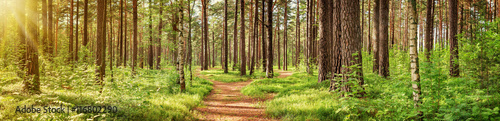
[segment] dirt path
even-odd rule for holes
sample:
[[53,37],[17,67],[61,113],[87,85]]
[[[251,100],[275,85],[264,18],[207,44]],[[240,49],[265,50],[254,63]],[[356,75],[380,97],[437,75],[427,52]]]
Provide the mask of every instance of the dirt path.
[[[263,105],[265,100],[272,99],[272,96],[264,98],[252,98],[244,95],[240,93],[241,89],[253,81],[254,80],[250,80],[243,82],[239,82],[227,83],[211,80],[213,83],[214,90],[205,98],[203,102],[204,106],[199,107],[195,108],[195,109],[199,115],[197,117],[201,120],[221,120],[223,121],[228,120],[232,121],[237,120],[276,120],[278,119],[273,119],[265,117],[265,108]],[[279,71],[280,75],[278,78],[284,78],[291,75],[293,72],[287,72]],[[204,78],[203,76],[198,74],[199,77]]]

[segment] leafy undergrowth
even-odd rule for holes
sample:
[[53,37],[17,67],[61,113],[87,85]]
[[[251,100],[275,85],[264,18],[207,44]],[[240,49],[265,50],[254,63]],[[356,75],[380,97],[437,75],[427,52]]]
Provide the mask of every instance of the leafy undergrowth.
[[[247,70],[247,74],[242,76],[240,76],[240,72],[238,71],[236,71],[228,70],[228,73],[226,74],[223,69],[213,69],[209,70],[206,70],[199,72],[210,79],[214,80],[228,83],[231,82],[237,82],[246,81],[250,79],[255,79],[264,78],[266,75],[266,73],[261,70],[257,70],[251,75],[249,75],[250,70]],[[275,77],[279,76],[279,73],[275,72],[273,74],[274,78]]]
[[[297,72],[286,78],[281,79],[277,78],[256,80],[244,88],[241,92],[246,95],[260,97],[272,93],[276,94],[274,98],[266,103],[267,108],[266,113],[272,117],[279,117],[284,120],[416,120],[417,110],[414,106],[410,79],[410,75],[406,53],[396,52],[391,51],[391,72],[391,76],[386,79],[379,76],[370,71],[371,65],[366,63],[371,62],[371,58],[365,52],[364,59],[364,74],[366,98],[340,97],[339,93],[329,91],[329,82],[317,83],[317,74],[310,75],[303,72]],[[436,56],[432,63],[423,63],[421,68],[422,104],[419,110],[423,112],[423,119],[428,120],[500,120],[499,108],[500,104],[500,93],[495,93],[486,94],[486,89],[481,89],[479,84],[474,78],[462,77],[456,78],[448,77],[443,68],[446,68],[446,61],[441,60],[443,55],[435,53]]]
[[[192,83],[188,81],[186,93],[180,93],[179,86],[176,81],[178,77],[175,71],[169,70],[147,70],[139,69],[135,78],[131,77],[130,68],[118,68],[114,73],[113,83],[110,78],[106,76],[105,86],[103,87],[95,84],[94,77],[94,67],[87,67],[81,66],[72,72],[69,67],[61,66],[56,71],[50,72],[45,72],[47,76],[42,77],[41,82],[42,95],[28,95],[21,93],[22,85],[22,81],[12,72],[2,71],[0,79],[0,91],[2,92],[0,96],[0,120],[49,120],[53,119],[60,120],[87,120],[91,119],[96,120],[194,120],[190,110],[200,104],[204,96],[208,94],[212,88],[212,82],[199,78],[194,78]],[[61,104],[65,107],[80,106],[117,106],[117,113],[79,113],[73,112],[69,113],[14,113],[17,106],[23,107],[24,105],[37,107],[41,108],[43,112],[43,106],[59,107]],[[99,93],[102,87],[103,93]]]

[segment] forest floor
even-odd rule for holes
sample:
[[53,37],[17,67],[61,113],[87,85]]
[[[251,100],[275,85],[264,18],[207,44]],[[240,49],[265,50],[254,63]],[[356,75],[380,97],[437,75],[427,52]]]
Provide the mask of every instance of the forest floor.
[[[254,98],[241,94],[241,89],[251,83],[254,79],[249,79],[245,81],[241,82],[234,82],[228,83],[215,80],[209,79],[198,73],[198,77],[203,78],[212,81],[214,90],[211,91],[209,95],[205,97],[204,101],[202,106],[195,108],[198,114],[197,118],[201,120],[276,120],[278,119],[267,118],[265,112],[265,101],[272,99],[275,95],[269,95],[263,98]],[[278,71],[279,75],[278,78],[284,78],[291,75],[293,72],[283,71]]]

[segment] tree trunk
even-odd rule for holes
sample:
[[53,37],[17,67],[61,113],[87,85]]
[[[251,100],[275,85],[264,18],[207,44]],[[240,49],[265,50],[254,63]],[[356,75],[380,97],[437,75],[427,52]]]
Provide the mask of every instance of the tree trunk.
[[124,54],[123,53],[124,50],[123,45],[124,44],[123,39],[123,0],[120,0],[120,19],[119,34],[119,56],[118,60],[117,65],[118,66],[122,64],[121,61],[123,57]]
[[411,22],[410,27],[410,33],[409,37],[410,37],[409,41],[410,45],[410,55],[411,75],[412,87],[414,91],[413,92],[413,97],[414,105],[418,112],[419,119],[421,119],[422,113],[418,108],[419,108],[421,103],[420,99],[421,92],[420,85],[419,64],[417,42],[418,38],[417,31],[418,20],[417,5],[416,0],[410,0],[410,5],[408,6],[409,16]]
[[311,54],[311,45],[313,33],[312,32],[312,18],[313,18],[311,14],[313,13],[312,10],[312,0],[307,0],[307,32],[306,47],[307,45],[306,52],[307,50],[306,55],[306,71],[308,74],[312,74],[312,72],[310,68]]
[[[352,78],[356,78],[359,82],[359,86],[363,86],[364,84],[362,66],[362,56],[361,52],[362,46],[362,40],[360,35],[360,31],[359,16],[360,15],[359,2],[358,0],[353,1],[347,0],[342,0],[341,4],[342,8],[341,13],[341,17],[342,21],[341,26],[343,27],[341,40],[342,54],[343,58],[342,62],[344,74],[344,83],[345,87],[341,87],[344,92],[352,92],[352,86],[347,82]],[[354,72],[358,76],[347,76]],[[353,65],[357,65],[353,68],[348,68],[353,66]],[[360,94],[363,96],[363,93]]]
[[287,29],[288,23],[288,2],[285,2],[284,8],[285,12],[284,19],[284,29],[283,40],[284,38],[283,47],[283,52],[284,50],[283,57],[284,60],[283,65],[283,70],[287,70],[287,65],[288,61],[287,57],[288,53],[287,55],[288,41],[287,43],[288,39]]
[[238,43],[237,45],[238,41],[237,34],[238,30],[237,26],[238,14],[238,4],[239,0],[235,0],[235,7],[234,18],[234,22],[233,27],[234,25],[233,42],[233,69],[234,71],[238,62],[238,55],[237,57],[238,49]]
[[[68,60],[70,64],[73,64],[74,55],[73,54],[73,49],[74,51],[73,46],[74,46],[73,41],[74,43],[73,38],[73,24],[74,20],[73,19],[73,14],[74,2],[75,1],[71,0],[70,5],[70,14],[69,19],[70,17],[69,34],[69,55],[70,55]],[[42,0],[42,3],[44,3],[44,0]]]
[[380,26],[380,18],[379,20],[380,14],[380,0],[374,0],[374,13],[373,17],[374,23],[374,32],[373,36],[374,40],[372,46],[373,44],[373,71],[374,73],[378,73],[379,71],[379,50],[380,34],[379,30]]
[[[108,34],[108,44],[109,42],[108,46],[109,50],[108,49],[109,59],[109,65],[111,73],[111,77],[113,77],[113,62],[114,58],[113,60],[114,55],[113,48],[113,38],[112,40],[113,36],[112,37],[113,33],[113,18],[112,14],[108,17],[110,18],[109,22],[109,26],[110,32]],[[109,7],[110,11],[114,10],[112,8],[112,2],[113,1],[109,0]],[[107,11],[105,13],[107,16]],[[113,80],[114,79],[110,80],[113,81]]]
[[96,68],[97,75],[96,79],[98,84],[103,85],[104,78],[105,72],[105,61],[106,37],[105,39],[106,35],[106,19],[105,14],[106,8],[106,4],[105,0],[98,0],[97,3],[97,28],[97,40],[96,45],[97,49],[96,54],[96,60],[97,70]]
[[330,90],[336,90],[337,88],[336,82],[337,83],[341,83],[336,81],[339,76],[340,78],[339,74],[341,74],[342,60],[342,28],[341,9],[342,11],[341,4],[341,0],[334,0],[334,2],[332,8],[333,17],[332,24],[333,22],[332,27],[333,32],[332,33],[333,37],[332,44],[332,52],[331,59],[332,59],[331,63],[332,67],[331,66],[332,73],[331,77],[332,77],[330,84]]
[[228,51],[228,39],[227,22],[228,15],[227,12],[227,0],[224,0],[224,31],[223,29],[224,33],[223,35],[224,37],[224,51],[223,49],[224,53],[223,57],[224,59],[223,58],[224,66],[223,64],[224,72],[224,73],[228,73],[228,54],[229,56]]
[[[133,45],[131,45],[132,47],[133,52],[132,57],[132,74],[135,75],[135,69],[137,62],[137,54],[138,56],[137,45],[138,44],[137,37],[138,27],[137,23],[138,17],[137,12],[137,0],[133,0],[133,36]],[[126,55],[125,53],[124,55]],[[124,62],[125,64],[125,61]]]
[[[159,10],[159,16],[158,32],[156,52],[156,69],[162,69],[160,68],[161,58],[161,51],[162,49],[161,44],[162,34],[163,20],[162,15],[163,17],[163,1],[160,1]],[[188,44],[190,39],[190,37],[189,36],[188,39]],[[190,11],[190,8],[188,8],[188,11]],[[186,59],[189,60],[189,57]],[[190,6],[188,3],[188,7]],[[188,50],[187,50],[188,52],[190,51]],[[190,36],[190,32],[189,35]],[[190,65],[190,62],[189,63]]]
[[180,4],[178,10],[180,13],[181,14],[179,20],[180,18],[180,24],[181,26],[179,31],[180,35],[179,34],[180,40],[178,44],[178,64],[179,64],[177,68],[178,68],[179,72],[179,78],[180,88],[181,92],[185,92],[186,90],[185,84],[184,69],[184,64],[185,58],[184,60],[184,55],[185,39],[183,33],[184,33],[183,30],[184,27],[182,27],[184,19],[183,8],[183,0],[178,1],[176,2],[180,2]]
[[430,57],[431,51],[433,47],[433,25],[434,17],[433,12],[434,0],[428,0],[427,3],[427,9],[426,7],[427,14],[426,12],[427,18],[426,22],[425,39],[425,54],[428,62],[430,62]]
[[296,48],[295,63],[295,67],[298,68],[300,63],[300,16],[299,18],[300,14],[299,8],[300,4],[299,0],[296,1],[297,6],[295,7],[297,7],[296,14],[296,46],[295,50]]
[[458,41],[456,36],[457,34],[457,27],[458,21],[457,23],[458,16],[458,12],[457,8],[458,0],[450,0],[448,4],[449,4],[449,21],[450,29],[449,27],[450,49],[450,75],[454,77],[458,77],[459,75],[459,70],[458,57],[459,59],[458,52]]
[[244,15],[244,7],[245,1],[243,0],[241,0],[241,4],[240,19],[241,19],[240,26],[240,58],[240,75],[246,75],[246,64],[245,47],[245,32]]
[[[91,49],[87,47],[88,41],[88,0],[84,0],[84,23],[83,21],[84,25],[83,32],[84,33],[83,38],[83,43],[84,49],[85,47],[88,51],[89,50]],[[49,16],[49,24],[52,23],[51,20],[50,14]],[[52,41],[51,36],[53,36],[49,34],[49,41]],[[50,13],[51,9],[49,6],[49,11]],[[51,31],[50,26],[49,27],[49,31]],[[49,0],[49,3],[50,5],[50,1],[53,1],[51,0]],[[86,54],[85,54],[86,56],[88,55]],[[87,58],[83,59],[86,60],[86,59]],[[51,50],[50,48],[49,50]]]
[[[20,2],[23,7],[27,4],[27,22],[24,18],[24,10],[20,10],[18,14],[21,16],[19,20],[24,23],[25,21],[27,24],[26,29],[26,33],[21,30],[19,30],[21,38],[23,38],[18,41],[23,41],[20,50],[24,52],[22,61],[23,67],[27,71],[24,80],[23,85],[23,91],[29,94],[41,94],[40,85],[40,75],[39,71],[38,52],[36,43],[37,43],[38,35],[37,31],[38,29],[37,24],[38,20],[38,16],[37,3],[35,0],[30,0],[26,3]],[[19,29],[25,28],[20,22]],[[20,9],[25,9],[23,8],[17,8]],[[26,34],[26,38],[24,34]]]
[[366,50],[370,55],[372,51],[372,40],[371,25],[371,0],[369,0],[368,3],[368,34],[367,38],[368,39],[367,41]]
[[265,25],[265,0],[262,0],[262,8],[261,13],[262,11],[261,18],[261,27],[260,25],[261,31],[261,38],[262,46],[261,44],[262,52],[262,68],[263,72],[266,72],[267,64],[267,55],[268,57],[267,53],[268,49],[267,51],[267,43],[265,39],[266,34],[265,33],[265,27],[264,29]]
[[[257,37],[258,30],[257,26],[258,14],[257,10],[258,8],[258,0],[255,0],[254,3],[255,6],[253,10],[254,13],[253,18],[249,18],[252,19],[253,19],[253,23],[251,21],[251,24],[253,24],[251,37],[251,46],[252,50],[251,55],[250,74],[251,76],[254,72],[255,62],[256,55],[257,53],[256,48],[256,43],[258,36]],[[251,10],[250,12],[252,12]]]
[[266,73],[266,77],[269,78],[273,78],[273,55],[272,33],[272,11],[273,1],[271,0],[267,0],[267,10],[268,18],[267,20],[268,24],[266,25],[268,29],[268,41],[267,45],[269,45],[267,49],[268,51],[267,64]]
[[[388,44],[389,39],[388,38],[388,26],[389,4],[389,0],[380,0],[380,19],[379,32],[380,30],[379,37],[379,63],[379,75],[385,77],[389,76],[389,71]],[[360,54],[362,53],[357,53]]]
[[152,0],[149,0],[149,21],[150,19],[149,26],[149,45],[148,49],[149,47],[148,56],[148,63],[149,69],[153,69],[154,56],[153,55],[153,28],[152,23],[153,25],[152,16]]
[[320,84],[323,80],[327,80],[328,78],[329,71],[331,67],[331,58],[330,56],[331,42],[333,38],[332,30],[333,24],[332,26],[333,20],[333,1],[331,0],[319,0],[319,51],[318,72],[318,81]]
[[[79,21],[79,0],[76,0],[76,4],[77,8],[76,13],[76,27],[75,31],[76,29],[75,36],[75,50],[73,54],[75,63],[75,65],[77,61],[78,63],[78,54],[79,46],[78,48],[79,42],[79,36],[78,38],[79,32],[78,33],[79,29],[79,25],[78,27]],[[46,36],[46,32],[44,32],[44,36],[42,40],[43,42],[43,39],[47,39]],[[45,21],[43,24],[46,25]],[[43,14],[45,14],[44,12]],[[44,30],[46,30],[45,28]]]
[[206,10],[207,8],[207,4],[208,4],[206,0],[202,0],[202,11],[203,17],[202,15],[203,23],[203,42],[204,40],[203,47],[204,54],[203,56],[204,58],[203,70],[208,70],[209,61],[208,56],[209,56],[208,43],[208,29],[207,14]]
[[47,4],[48,12],[47,14],[48,18],[47,24],[48,28],[47,32],[48,34],[48,38],[47,50],[48,53],[47,54],[49,58],[49,60],[52,60],[53,53],[54,47],[54,37],[53,22],[53,9],[52,0],[48,0],[48,6]]

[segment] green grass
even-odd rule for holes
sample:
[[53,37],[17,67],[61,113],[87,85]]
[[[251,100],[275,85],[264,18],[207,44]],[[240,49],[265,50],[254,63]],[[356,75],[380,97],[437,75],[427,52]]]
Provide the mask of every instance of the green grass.
[[[395,51],[390,51],[390,64],[391,77],[385,79],[371,72],[371,55],[363,54],[363,61],[366,98],[344,97],[340,97],[339,93],[329,91],[329,82],[317,83],[317,74],[310,75],[303,72],[295,72],[292,76],[282,79],[277,78],[256,80],[241,90],[243,94],[256,97],[262,97],[272,93],[276,94],[274,99],[266,102],[266,113],[272,117],[278,117],[284,120],[414,120],[418,110],[414,107],[410,77],[409,66],[406,53]],[[420,72],[421,72],[422,104],[419,110],[423,112],[423,118],[427,120],[500,120],[500,94],[496,93],[491,94],[487,94],[485,89],[481,89],[478,83],[475,79],[467,77],[456,78],[448,77],[445,72],[447,64],[445,60],[439,60],[446,56],[441,53],[434,53],[437,60],[433,60],[433,64],[426,63],[422,60]]]
[[[240,72],[238,71],[236,71],[228,70],[228,73],[226,74],[223,69],[212,69],[210,70],[205,70],[200,72],[201,74],[210,79],[213,80],[229,83],[230,82],[237,82],[246,81],[250,79],[255,79],[264,78],[266,75],[266,73],[261,70],[257,70],[251,75],[249,75],[250,70],[247,70],[247,74],[242,76],[240,76]],[[279,76],[279,73],[275,72],[273,74],[274,78],[275,77]]]
[[[176,72],[171,70],[147,70],[139,69],[135,78],[131,77],[129,68],[121,68],[114,72],[113,82],[111,82],[111,78],[107,75],[104,87],[94,84],[93,67],[85,68],[82,66],[72,71],[65,67],[61,67],[57,69],[59,71],[46,72],[47,75],[58,75],[42,77],[41,84],[42,94],[29,96],[21,93],[22,83],[15,73],[2,70],[0,74],[1,95],[0,96],[0,120],[86,120],[90,119],[99,120],[194,120],[193,116],[190,110],[199,105],[205,95],[207,95],[212,89],[212,82],[199,78],[194,78],[192,83],[188,81],[186,93],[181,93],[178,85],[176,81],[178,77]],[[53,114],[46,113],[36,114],[31,114],[15,113],[16,107],[25,105],[38,107],[47,106],[58,106],[62,104],[65,106],[87,106],[91,105],[102,106],[117,106],[119,112],[113,113],[83,113],[79,114],[75,113]],[[60,85],[70,86],[74,89],[64,89]],[[98,92],[102,87],[103,93]]]

